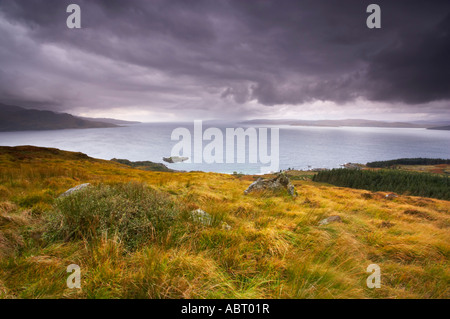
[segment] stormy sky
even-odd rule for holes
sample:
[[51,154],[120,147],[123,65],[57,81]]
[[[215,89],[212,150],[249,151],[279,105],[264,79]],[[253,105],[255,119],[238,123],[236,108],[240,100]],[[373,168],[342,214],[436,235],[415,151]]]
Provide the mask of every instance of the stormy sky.
[[[308,0],[237,0],[233,1],[207,0],[97,0],[84,1],[78,0],[0,0],[0,99],[2,103],[96,117],[111,117],[145,121],[270,118],[327,119],[362,118],[392,120],[421,120],[450,119],[450,4],[448,0],[418,1],[344,0],[340,1]],[[381,29],[368,29],[366,8],[371,2],[381,6]],[[81,29],[68,29],[66,7],[74,2],[81,7]]]

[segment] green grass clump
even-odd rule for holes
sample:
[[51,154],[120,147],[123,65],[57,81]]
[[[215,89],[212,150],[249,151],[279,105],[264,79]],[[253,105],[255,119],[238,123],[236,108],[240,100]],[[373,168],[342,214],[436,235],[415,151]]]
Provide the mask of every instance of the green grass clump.
[[90,241],[98,239],[102,236],[106,236],[110,238],[116,238],[124,244],[126,248],[132,250],[149,241],[164,242],[167,236],[181,219],[183,210],[182,205],[172,199],[169,195],[145,186],[141,183],[126,183],[124,184],[92,186],[56,200],[54,211],[48,214],[48,230],[45,235],[49,241],[62,240],[85,240]]

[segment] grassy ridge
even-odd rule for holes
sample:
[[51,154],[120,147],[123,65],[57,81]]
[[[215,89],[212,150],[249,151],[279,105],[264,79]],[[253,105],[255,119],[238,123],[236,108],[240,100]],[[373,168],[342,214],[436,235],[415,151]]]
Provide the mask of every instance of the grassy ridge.
[[161,163],[157,163],[149,161],[137,161],[133,162],[125,159],[116,159],[114,158],[110,160],[116,162],[126,165],[131,166],[131,167],[145,170],[154,171],[161,171],[170,172],[175,170],[170,169],[165,165]]
[[322,171],[313,177],[313,181],[329,183],[338,186],[365,189],[373,191],[388,191],[417,196],[429,197],[450,200],[450,178],[447,176],[441,176],[434,174],[387,170],[362,170],[340,169],[334,169],[327,171]]
[[[388,201],[384,198],[385,193],[335,187],[309,181],[293,180],[299,194],[295,200],[288,195],[268,196],[262,194],[242,195],[254,178],[250,176],[235,176],[211,173],[152,172],[135,169],[109,161],[95,160],[79,154],[48,149],[26,147],[22,148],[0,148],[0,297],[5,298],[449,298],[450,214],[448,201],[426,198],[403,196]],[[68,289],[66,267],[73,262],[81,267],[82,289]],[[373,262],[381,267],[381,289],[366,288],[366,268]],[[185,213],[199,207],[212,215],[216,222],[211,227],[197,223]],[[59,195],[69,188],[82,183],[92,183],[91,187],[73,197],[58,199]],[[340,215],[342,222],[318,227],[319,220],[332,215]],[[231,231],[220,227],[221,220],[231,225]]]

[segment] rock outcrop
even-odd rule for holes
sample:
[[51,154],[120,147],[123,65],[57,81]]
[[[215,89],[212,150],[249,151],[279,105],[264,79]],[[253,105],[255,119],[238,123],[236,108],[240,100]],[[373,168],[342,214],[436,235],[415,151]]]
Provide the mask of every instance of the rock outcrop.
[[81,184],[76,186],[72,188],[71,188],[59,196],[59,197],[63,197],[71,195],[71,194],[87,187],[90,186],[90,183],[84,183],[86,184]]
[[297,193],[294,186],[291,183],[289,179],[284,173],[279,173],[275,178],[269,179],[259,178],[248,187],[244,192],[244,194],[248,194],[254,191],[267,191],[265,190],[276,191],[286,189],[291,196],[296,197]]

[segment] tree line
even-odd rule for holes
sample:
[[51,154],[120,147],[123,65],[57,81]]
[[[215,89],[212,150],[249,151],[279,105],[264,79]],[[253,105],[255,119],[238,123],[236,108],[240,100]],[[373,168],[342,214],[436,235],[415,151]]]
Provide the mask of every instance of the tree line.
[[411,172],[392,170],[378,170],[374,171],[370,170],[334,169],[326,171],[321,171],[313,177],[313,181],[319,182],[323,182],[338,186],[351,188],[364,189],[372,191],[389,191],[407,195],[427,197],[450,200],[450,177],[425,173]]
[[422,158],[403,158],[399,159],[383,161],[376,161],[367,163],[366,166],[373,168],[382,168],[391,167],[395,165],[433,165],[446,164],[450,164],[450,159],[442,159]]

